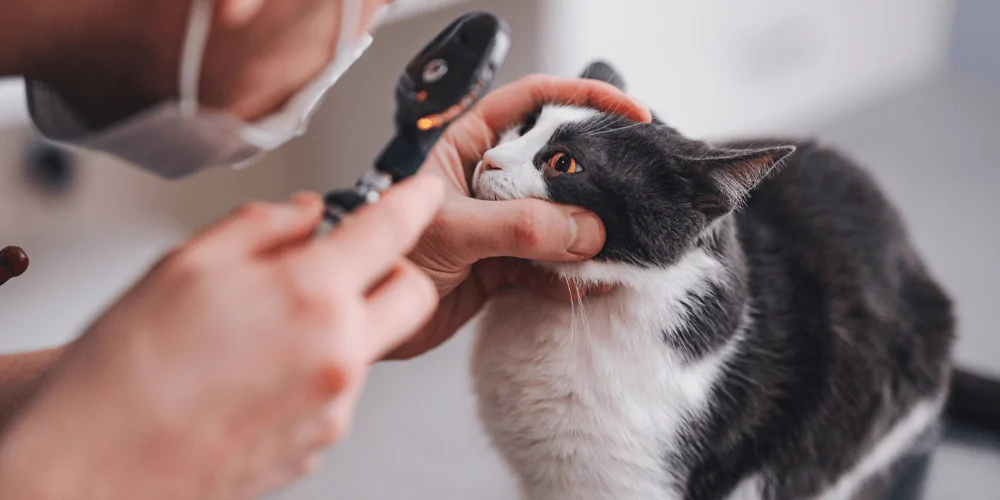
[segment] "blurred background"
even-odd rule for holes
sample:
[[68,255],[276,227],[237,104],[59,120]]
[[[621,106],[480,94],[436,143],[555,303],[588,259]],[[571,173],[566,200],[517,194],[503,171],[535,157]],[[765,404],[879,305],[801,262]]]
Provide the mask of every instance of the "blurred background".
[[[672,125],[693,138],[718,139],[770,134],[815,138],[836,145],[869,167],[903,210],[920,250],[957,301],[960,321],[958,363],[1000,378],[1000,346],[996,256],[1000,254],[1000,101],[1000,2],[989,0],[718,0],[695,2],[676,0],[397,0],[398,15],[376,35],[374,46],[335,88],[307,134],[254,167],[239,171],[218,169],[176,182],[163,181],[106,157],[43,147],[28,125],[20,81],[0,79],[0,246],[16,244],[25,248],[33,263],[27,274],[0,288],[0,353],[57,345],[76,336],[90,320],[162,253],[197,228],[251,199],[283,200],[295,189],[323,190],[351,183],[363,172],[391,134],[392,92],[399,71],[413,54],[453,18],[473,8],[498,12],[511,26],[514,46],[500,79],[503,83],[535,71],[573,77],[593,58],[603,58],[619,68],[634,94]],[[353,434],[331,454],[320,472],[275,499],[514,499],[514,483],[478,427],[467,367],[469,332],[419,361],[375,367],[359,409]],[[1000,446],[996,437],[952,432],[932,463],[925,498],[996,498],[1000,488]]]

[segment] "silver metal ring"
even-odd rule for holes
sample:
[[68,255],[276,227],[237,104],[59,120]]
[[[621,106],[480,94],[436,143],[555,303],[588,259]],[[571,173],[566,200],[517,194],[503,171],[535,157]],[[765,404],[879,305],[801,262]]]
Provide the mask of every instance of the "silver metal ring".
[[443,59],[438,58],[428,62],[423,71],[423,77],[424,83],[435,83],[445,76],[449,70],[447,62]]

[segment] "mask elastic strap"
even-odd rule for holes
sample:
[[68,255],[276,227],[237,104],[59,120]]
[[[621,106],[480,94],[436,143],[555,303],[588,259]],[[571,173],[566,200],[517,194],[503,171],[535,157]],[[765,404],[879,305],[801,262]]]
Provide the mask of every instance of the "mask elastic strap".
[[199,105],[199,91],[201,71],[206,50],[208,38],[216,4],[215,0],[193,0],[186,34],[182,51],[179,74],[179,106],[181,114],[188,117],[192,117],[197,113]]
[[358,31],[363,11],[363,0],[345,0],[341,5],[341,23],[336,52],[340,53],[347,47],[352,45],[363,31]]

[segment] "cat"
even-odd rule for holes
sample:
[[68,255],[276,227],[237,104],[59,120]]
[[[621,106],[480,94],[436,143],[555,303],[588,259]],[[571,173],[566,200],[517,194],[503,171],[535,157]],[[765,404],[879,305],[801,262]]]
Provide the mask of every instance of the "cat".
[[[591,261],[569,264],[533,262],[574,283],[617,285],[610,294],[561,304],[518,289],[494,296],[478,319],[472,369],[480,417],[490,438],[515,473],[526,499],[883,499],[895,466],[923,439],[932,435],[948,395],[955,324],[952,303],[915,251],[899,214],[870,175],[842,154],[813,141],[757,140],[714,145],[687,138],[655,117],[650,125],[584,108],[548,105],[505,134],[475,170],[471,185],[475,197],[486,200],[534,198],[583,207],[599,215],[606,227],[606,245]],[[610,66],[595,62],[582,76],[624,85]]]

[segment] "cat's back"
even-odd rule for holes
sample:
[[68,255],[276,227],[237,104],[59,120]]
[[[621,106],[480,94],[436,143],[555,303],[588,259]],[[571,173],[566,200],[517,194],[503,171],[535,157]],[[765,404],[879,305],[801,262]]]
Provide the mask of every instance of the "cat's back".
[[[901,215],[871,175],[841,152],[807,141],[753,193],[735,219],[739,241],[745,254],[754,308],[759,312],[755,340],[763,351],[780,345],[787,367],[796,374],[800,401],[816,396],[806,413],[821,416],[822,426],[800,428],[792,441],[808,444],[775,452],[787,478],[809,478],[811,473],[797,468],[798,463],[816,464],[834,456],[856,462],[855,469],[872,464],[881,452],[890,457],[901,451],[889,437],[915,419],[921,422],[904,441],[908,443],[931,422],[947,389],[954,324],[951,300],[929,272],[911,242]],[[839,463],[825,463],[827,471],[841,470],[840,483],[852,476]],[[804,419],[802,415],[791,415],[789,428]],[[810,449],[829,451],[813,457]]]
[[[737,218],[739,236],[750,259],[767,259],[769,254],[780,254],[780,260],[794,267],[796,272],[812,278],[832,293],[855,294],[871,298],[897,296],[913,286],[942,313],[950,313],[950,303],[928,272],[912,244],[902,217],[871,174],[841,152],[812,141],[801,143],[780,169],[761,183]],[[754,141],[755,146],[772,141]],[[788,144],[789,141],[773,141],[777,144]]]
[[950,350],[954,334],[953,306],[949,297],[930,273],[910,240],[903,218],[870,173],[842,153],[814,142],[802,143],[780,170],[762,183],[737,218],[738,235],[749,263],[751,286],[761,308],[772,308],[771,315],[797,316],[808,310],[825,325],[816,332],[837,333],[828,338],[831,355],[852,359],[848,369],[861,377],[887,378],[916,390],[897,402],[904,406],[923,395],[940,394],[946,384]]
[[[854,303],[876,319],[897,323],[910,314],[932,322],[939,338],[934,343],[945,353],[950,343],[953,323],[950,299],[929,272],[912,243],[902,217],[872,175],[843,153],[812,141],[801,143],[780,169],[760,184],[736,219],[740,239],[751,265],[751,276],[793,274],[816,285],[828,301]],[[737,147],[770,143],[785,144],[795,141],[755,141],[731,145]]]
[[[901,217],[871,174],[838,150],[810,141],[797,144],[797,149],[751,196],[738,219],[746,237],[753,239],[755,231],[766,231],[770,237],[779,239],[791,249],[809,253],[820,251],[832,258],[852,259],[882,255],[889,251],[897,253],[910,246]],[[756,141],[731,145],[737,147],[786,144],[794,141]]]

